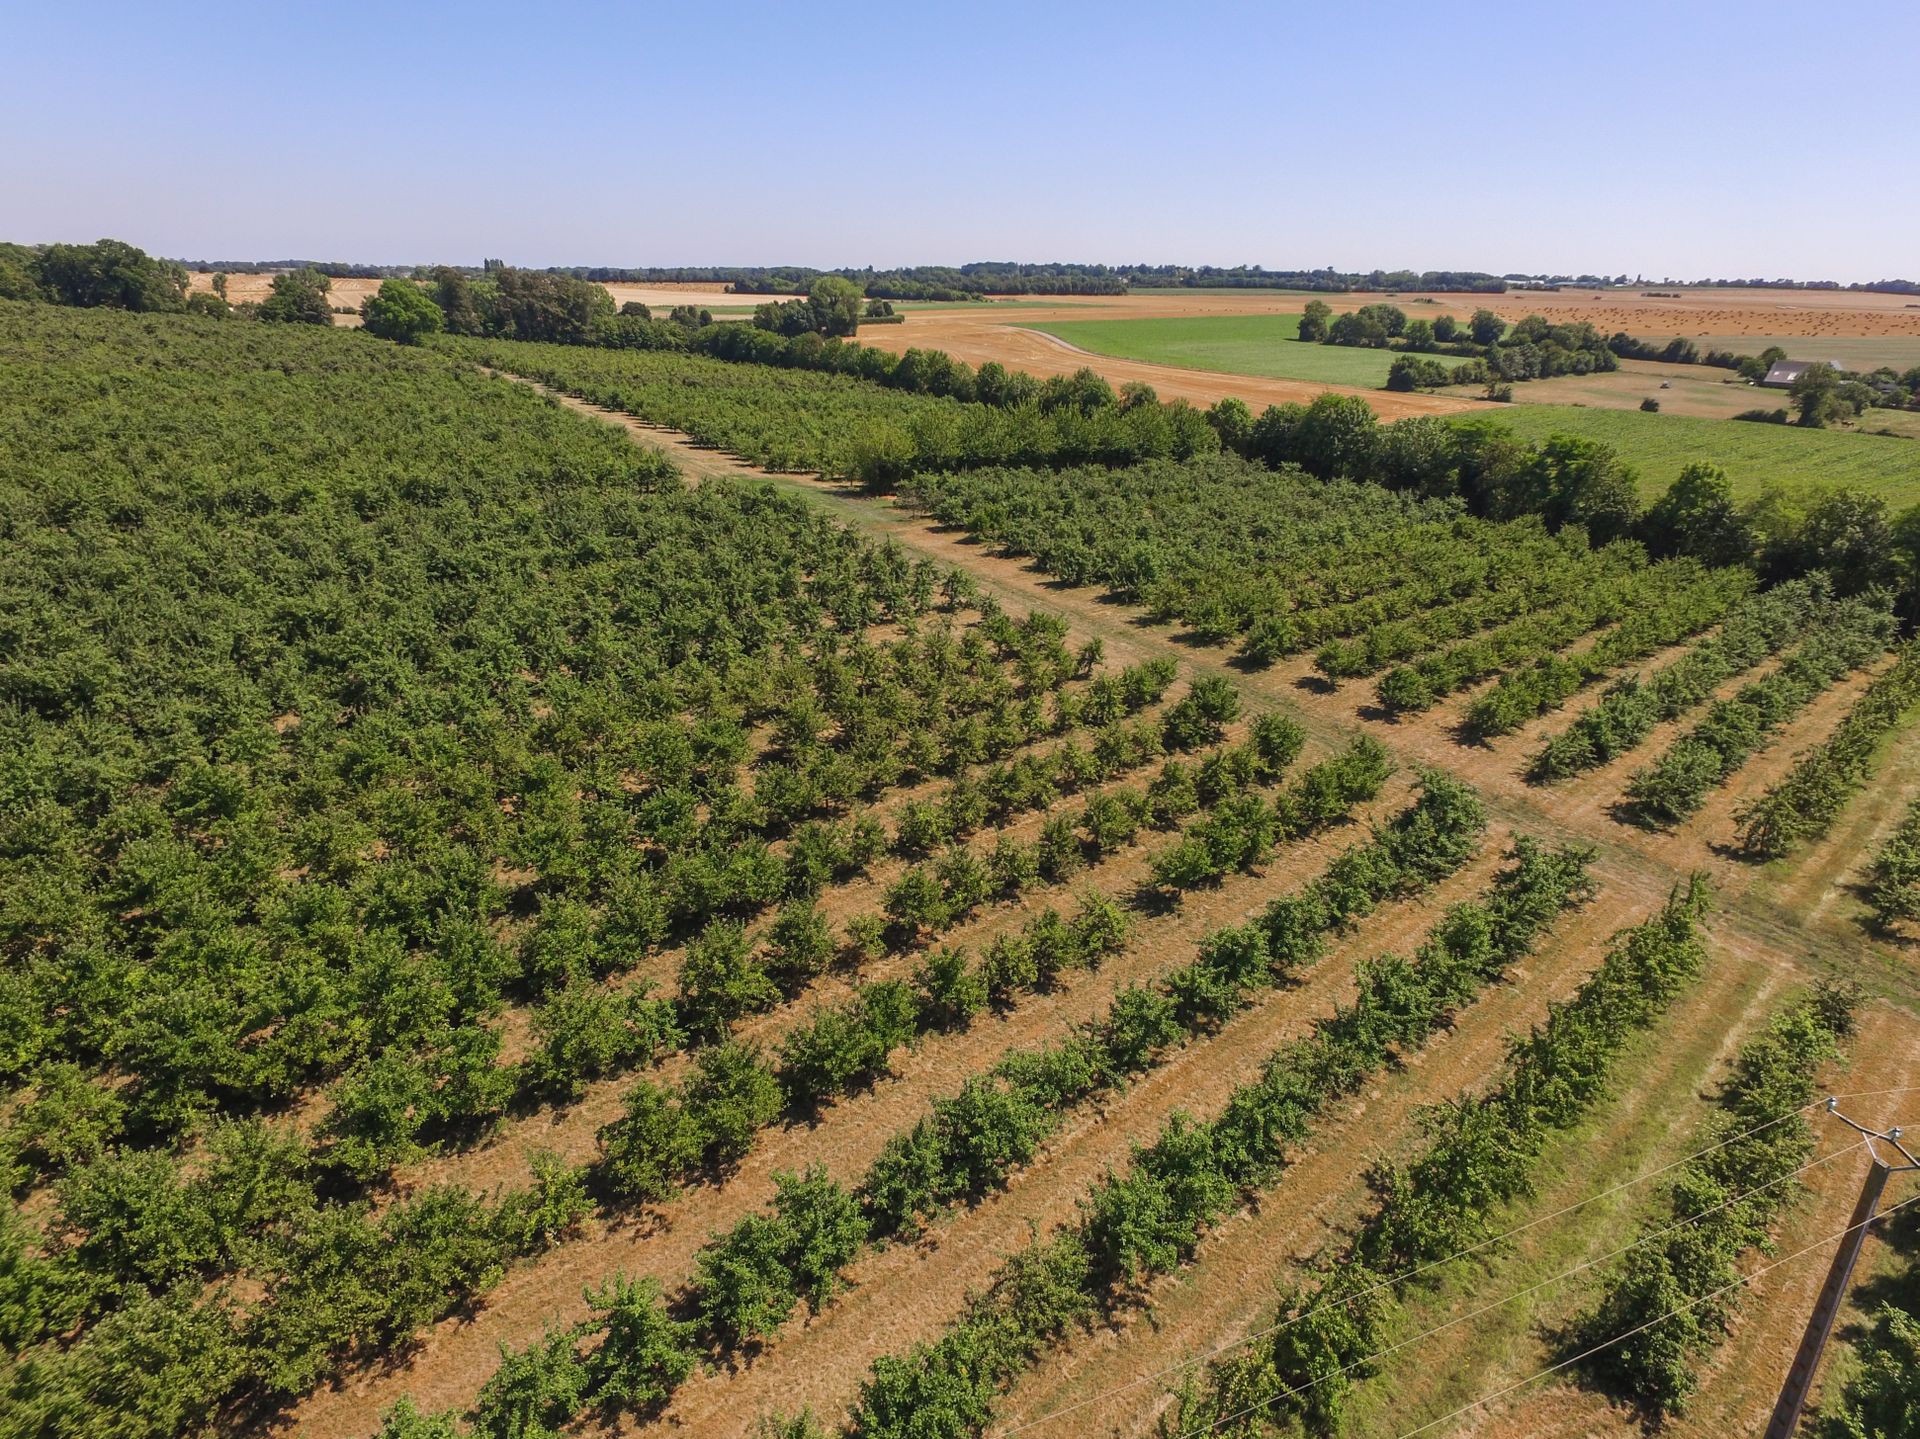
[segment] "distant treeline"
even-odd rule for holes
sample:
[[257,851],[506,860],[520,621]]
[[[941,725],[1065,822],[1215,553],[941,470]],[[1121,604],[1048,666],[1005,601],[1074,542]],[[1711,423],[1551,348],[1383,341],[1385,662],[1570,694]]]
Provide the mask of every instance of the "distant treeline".
[[1765,288],[1862,292],[1879,292],[1901,294],[1920,294],[1920,281],[1890,279],[1842,284],[1835,280],[1747,279],[1704,279],[1674,283],[1703,288]]
[[1338,292],[1447,291],[1477,293],[1500,293],[1507,287],[1504,278],[1483,272],[1378,270],[1362,273],[1330,270],[1269,270],[1259,265],[1230,267],[1165,265],[1120,267],[1114,271],[1135,288],[1270,288]]
[[414,276],[422,268],[411,264],[393,265],[359,264],[339,261],[285,260],[249,261],[182,259],[171,262],[189,271],[210,272],[224,272],[230,274],[257,274],[304,270],[312,270],[334,279],[347,278],[371,279]]
[[[1273,270],[1260,266],[1121,265],[987,261],[953,266],[921,265],[882,270],[849,267],[829,270],[802,266],[551,266],[545,272],[601,283],[650,284],[725,284],[745,294],[804,294],[814,280],[829,274],[858,283],[868,297],[895,300],[969,301],[989,294],[1110,295],[1133,289],[1200,288],[1294,289],[1323,292],[1433,292],[1500,293],[1511,287],[1554,288],[1568,287],[1619,288],[1646,284],[1644,277],[1509,272],[1503,275],[1468,271],[1397,271]],[[308,268],[333,278],[426,277],[445,267],[476,276],[501,265],[497,260],[484,266],[386,265],[311,260],[221,261],[175,260],[188,270],[251,274]],[[1849,283],[1781,278],[1713,278],[1679,281],[1663,278],[1659,283],[1702,288],[1792,289],[1920,294],[1920,280],[1894,279]]]
[[1128,286],[1124,273],[1107,266],[1054,263],[1025,264],[1009,262],[976,262],[958,266],[915,266],[883,271],[850,268],[827,271],[786,268],[732,280],[733,290],[750,293],[803,293],[815,279],[829,274],[852,281],[868,296],[882,299],[971,300],[990,294],[1107,295],[1125,293]]
[[[1161,266],[993,261],[950,266],[924,265],[883,270],[851,267],[827,270],[803,266],[677,266],[669,267],[551,266],[543,272],[604,284],[724,284],[740,294],[803,295],[815,280],[830,275],[853,281],[869,297],[894,300],[969,301],[991,294],[1108,295],[1125,293],[1129,288],[1273,288],[1326,292],[1418,290],[1499,293],[1507,287],[1502,277],[1479,272],[1268,270],[1260,266]],[[476,277],[502,267],[497,260],[478,265],[360,265],[331,261],[229,261],[179,260],[186,269],[248,274],[290,269],[314,269],[333,278],[427,277],[443,268]]]

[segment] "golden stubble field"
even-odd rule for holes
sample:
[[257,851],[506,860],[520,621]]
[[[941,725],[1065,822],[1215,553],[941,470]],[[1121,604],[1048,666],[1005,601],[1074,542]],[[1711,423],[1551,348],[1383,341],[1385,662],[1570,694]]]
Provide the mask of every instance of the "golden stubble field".
[[[609,284],[605,286],[617,305],[636,300],[655,309],[668,309],[681,304],[733,307],[752,305],[761,297],[727,294],[723,285],[695,283],[660,283],[645,285]],[[274,274],[228,274],[227,297],[233,303],[258,302],[268,297]],[[358,307],[380,287],[380,279],[334,278],[330,294],[334,305]],[[188,273],[191,292],[213,292],[212,271],[193,271]],[[346,327],[360,324],[358,313],[351,315],[336,314],[335,323]]]

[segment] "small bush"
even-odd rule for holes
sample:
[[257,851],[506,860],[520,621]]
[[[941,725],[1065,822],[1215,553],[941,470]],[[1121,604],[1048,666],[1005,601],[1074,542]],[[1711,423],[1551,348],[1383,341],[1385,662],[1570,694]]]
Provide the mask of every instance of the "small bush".
[[657,1279],[631,1279],[617,1272],[585,1296],[593,1316],[585,1326],[587,1335],[598,1335],[602,1342],[585,1357],[589,1389],[595,1402],[605,1410],[625,1410],[643,1418],[662,1405],[691,1373],[698,1359],[693,1343],[695,1324],[673,1320],[666,1312]]

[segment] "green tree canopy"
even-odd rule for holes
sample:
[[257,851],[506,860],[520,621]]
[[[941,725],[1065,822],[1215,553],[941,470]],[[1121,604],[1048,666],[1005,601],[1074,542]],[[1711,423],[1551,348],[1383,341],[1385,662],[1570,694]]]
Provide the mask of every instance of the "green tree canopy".
[[140,311],[177,311],[184,308],[188,279],[183,266],[151,257],[142,250],[119,240],[103,239],[91,245],[52,244],[41,250],[35,264],[39,283],[54,303],[83,307],[106,307]]
[[1530,457],[1493,479],[1488,495],[1491,511],[1497,519],[1540,513],[1554,530],[1572,522],[1584,525],[1596,545],[1630,534],[1639,517],[1636,474],[1608,445],[1581,437],[1558,434],[1550,436]]
[[1839,374],[1831,365],[1816,363],[1809,366],[1791,384],[1789,394],[1798,411],[1798,423],[1803,427],[1820,428],[1839,415]]
[[1367,401],[1359,397],[1329,394],[1316,398],[1301,417],[1295,441],[1301,467],[1320,478],[1358,478],[1368,474],[1374,458],[1379,430],[1376,416]]
[[1690,555],[1714,566],[1735,563],[1750,559],[1754,545],[1753,531],[1734,503],[1731,484],[1724,470],[1703,462],[1687,465],[1673,484],[1648,511],[1641,522],[1641,534],[1650,552],[1657,556]]
[[475,286],[476,298],[482,303],[487,333],[518,339],[577,344],[590,342],[596,326],[616,313],[613,299],[603,285],[562,274],[502,267],[491,272],[492,290]]
[[369,333],[404,344],[417,344],[428,335],[440,332],[445,324],[441,309],[426,292],[412,281],[398,278],[388,278],[382,282],[379,291],[362,304],[363,326]]
[[1770,566],[1791,574],[1821,569],[1832,577],[1837,593],[1851,595],[1878,588],[1895,589],[1902,581],[1903,558],[1895,526],[1884,499],[1856,490],[1842,489],[1820,496],[1808,508],[1797,532],[1781,536],[1769,552]]
[[0,300],[35,301],[45,298],[37,277],[37,258],[34,251],[23,245],[0,242]]
[[331,279],[317,270],[305,269],[277,274],[272,281],[270,296],[260,304],[259,317],[262,321],[332,325],[330,297]]
[[861,289],[851,281],[835,275],[824,275],[815,280],[809,288],[808,299],[816,331],[829,337],[849,337],[857,332],[863,295]]

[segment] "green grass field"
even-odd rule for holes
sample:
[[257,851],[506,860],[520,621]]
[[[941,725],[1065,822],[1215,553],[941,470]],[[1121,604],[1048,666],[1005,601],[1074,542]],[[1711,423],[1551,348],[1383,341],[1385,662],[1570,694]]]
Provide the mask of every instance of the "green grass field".
[[[1801,429],[1796,427],[1576,406],[1515,403],[1496,412],[1501,421],[1530,441],[1555,433],[1571,433],[1605,442],[1639,470],[1643,493],[1651,497],[1666,488],[1688,462],[1709,461],[1726,469],[1740,495],[1754,494],[1769,487],[1850,486],[1883,495],[1896,507],[1920,502],[1920,442],[1903,438]],[[1755,404],[1764,403],[1776,392],[1766,392]]]
[[1298,342],[1298,314],[1051,322],[1033,327],[1095,354],[1188,368],[1368,388],[1383,386],[1394,355],[1384,351]]
[[[1754,494],[1769,487],[1854,486],[1882,495],[1897,507],[1920,502],[1920,442],[1900,438],[1575,405],[1516,403],[1493,413],[1526,439],[1539,440],[1555,432],[1576,434],[1609,443],[1640,472],[1643,490],[1649,497],[1662,491],[1688,462],[1707,460],[1726,468],[1740,494]],[[1053,322],[1034,327],[1094,353],[1180,367],[1371,388],[1382,386],[1393,357],[1389,352],[1298,342],[1296,314],[1197,318]],[[1755,390],[1751,404],[1769,407],[1786,403],[1784,393]]]

